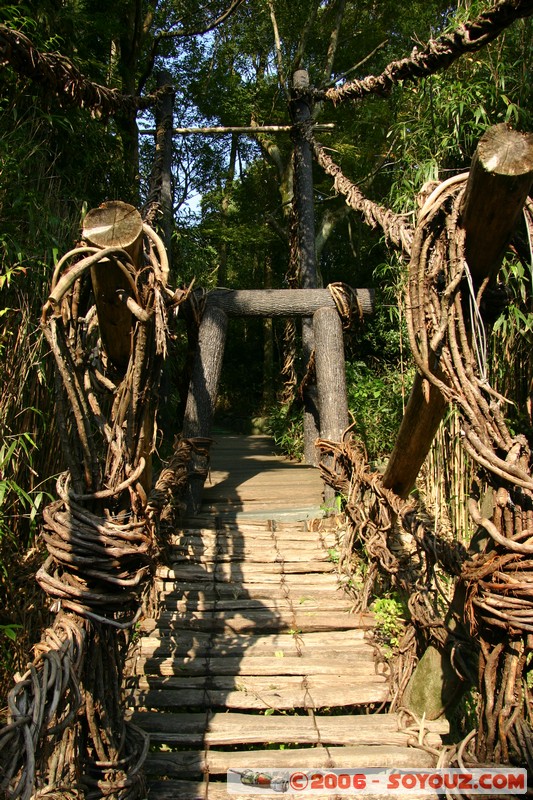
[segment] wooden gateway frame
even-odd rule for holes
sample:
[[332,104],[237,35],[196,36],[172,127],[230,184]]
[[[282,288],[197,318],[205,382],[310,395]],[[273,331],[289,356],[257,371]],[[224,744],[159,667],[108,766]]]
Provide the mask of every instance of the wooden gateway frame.
[[[183,437],[201,442],[203,448],[196,450],[191,461],[188,504],[190,512],[196,513],[199,508],[209,460],[210,435],[224,353],[229,317],[293,317],[298,316],[312,320],[318,401],[319,432],[322,438],[340,442],[349,422],[346,386],[342,319],[330,289],[236,290],[217,289],[208,293],[205,299],[205,306],[199,329],[198,343],[189,388],[184,418]],[[353,295],[361,314],[368,315],[374,311],[374,292],[370,289],[348,289]]]

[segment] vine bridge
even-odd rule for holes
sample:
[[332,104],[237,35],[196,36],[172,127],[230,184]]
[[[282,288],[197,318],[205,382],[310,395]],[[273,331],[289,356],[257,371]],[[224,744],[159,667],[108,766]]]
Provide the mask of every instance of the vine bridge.
[[[396,82],[427,76],[495,38],[511,21],[532,14],[532,0],[503,0],[476,19],[386,68],[382,75],[317,91],[302,69],[295,72],[290,102],[295,166],[294,219],[287,290],[235,291],[170,288],[169,247],[154,229],[162,208],[171,221],[171,166],[162,157],[172,137],[172,109],[164,111],[171,92],[157,92],[156,157],[151,183],[154,200],[143,213],[125,203],[109,202],[85,215],[81,243],[57,262],[40,324],[55,363],[57,429],[66,463],[54,500],[44,509],[41,536],[48,554],[36,577],[50,602],[51,619],[24,674],[16,675],[0,737],[0,787],[9,800],[40,798],[139,800],[150,794],[155,800],[226,797],[225,773],[230,769],[260,783],[272,768],[473,766],[492,764],[533,768],[533,721],[530,684],[533,644],[533,480],[529,440],[506,427],[503,398],[487,381],[485,345],[493,311],[506,303],[497,277],[504,254],[519,225],[530,249],[533,238],[533,136],[497,124],[481,138],[469,172],[420,189],[416,224],[364,197],[313,136],[313,103],[340,102],[388,92]],[[313,257],[312,157],[350,207],[409,261],[406,319],[417,375],[384,475],[371,469],[351,432],[346,395],[343,332],[374,309],[372,292],[337,284],[319,289]],[[229,316],[284,317],[288,342],[295,344],[295,319],[300,320],[303,371],[296,391],[295,350],[288,366],[293,389],[303,407],[307,467],[281,461],[265,437],[231,438],[212,431]],[[480,474],[467,507],[476,533],[468,546],[444,535],[410,494],[440,422],[450,406],[459,414],[462,445]],[[185,410],[171,456],[155,474],[156,409],[171,324],[184,318],[194,353]],[[0,27],[0,34],[23,75],[44,79],[55,71],[65,94],[107,114],[136,100],[97,90],[62,59],[39,56],[26,37]],[[380,654],[376,621],[368,611],[371,593],[385,586],[406,596],[410,620],[390,672]],[[446,716],[464,692],[475,685],[479,694],[475,728],[462,740],[449,743]],[[443,611],[440,575],[455,589]],[[321,507],[332,507],[343,497],[343,516],[325,516]],[[365,562],[360,587],[353,570],[355,557]]]

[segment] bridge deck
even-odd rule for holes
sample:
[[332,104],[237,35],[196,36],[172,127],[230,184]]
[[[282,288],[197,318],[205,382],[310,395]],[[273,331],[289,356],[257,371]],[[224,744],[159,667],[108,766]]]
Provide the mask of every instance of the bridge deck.
[[[134,721],[150,733],[153,746],[148,761],[151,797],[159,800],[227,797],[226,772],[245,768],[394,767],[429,767],[435,764],[433,754],[408,744],[417,738],[401,727],[398,715],[383,713],[390,695],[387,675],[376,667],[368,637],[375,623],[371,615],[350,613],[350,598],[340,586],[334,563],[339,534],[320,519],[321,487],[317,470],[288,463],[274,455],[267,437],[227,437],[215,443],[212,474],[201,516],[191,520],[173,536],[172,564],[159,568],[156,579],[157,608],[153,616],[144,620],[130,663],[126,686]],[[439,722],[426,724],[424,744],[438,747],[446,726]]]
[[316,468],[292,462],[275,454],[271,437],[260,435],[250,436],[222,435],[215,438],[212,452],[211,469],[204,491],[203,513],[221,515],[227,519],[249,517],[285,519],[304,519],[322,516],[323,486],[319,472]]

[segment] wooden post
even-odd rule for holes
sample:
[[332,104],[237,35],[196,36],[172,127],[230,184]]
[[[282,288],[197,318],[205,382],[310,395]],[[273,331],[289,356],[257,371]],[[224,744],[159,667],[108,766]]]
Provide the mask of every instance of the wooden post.
[[[297,132],[294,151],[295,163],[295,205],[297,221],[300,261],[300,277],[302,289],[313,289],[317,287],[317,280],[313,191],[313,164],[311,147],[303,132]],[[304,391],[304,455],[306,463],[316,465],[318,460],[315,442],[319,434],[319,418],[316,386],[309,384]],[[312,121],[310,102],[302,96],[291,100],[291,114],[296,125],[304,125]],[[314,346],[312,317],[305,317],[302,321],[302,346],[304,367],[308,367]],[[293,88],[301,90],[309,87],[309,76],[306,70],[297,70],[293,76]]]
[[[209,440],[213,415],[215,407],[223,358],[228,319],[226,313],[215,306],[211,305],[206,307],[200,326],[197,349],[189,389],[184,418],[183,438]],[[201,496],[207,472],[209,459],[197,453],[193,455],[189,471],[189,487],[188,508],[193,514],[198,511],[201,501]],[[210,447],[206,440],[205,447]]]
[[[324,307],[316,311],[313,318],[316,374],[320,417],[320,434],[322,438],[340,442],[349,424],[345,369],[343,333],[341,320],[336,309]],[[335,493],[332,487],[327,485],[324,493],[326,501],[333,501]]]
[[[110,360],[121,372],[125,371],[131,353],[133,316],[120,296],[132,296],[131,287],[124,273],[112,259],[102,261],[91,270],[91,276],[103,346]],[[143,230],[141,216],[133,206],[120,201],[110,201],[88,212],[84,219],[82,233],[83,237],[88,243],[98,247],[119,247],[127,251],[134,266],[139,267],[140,263]]]
[[[466,252],[468,264],[476,287],[486,278],[496,274],[533,181],[533,135],[515,132],[504,124],[491,127],[481,139],[473,159],[464,199],[461,220],[466,232]],[[395,445],[384,476],[384,487],[393,489],[400,497],[406,498],[413,487],[445,411],[447,404],[438,390],[431,386],[427,399],[422,390],[423,379],[417,375]]]
[[487,276],[492,278],[496,275],[508,244],[522,211],[533,181],[533,134],[525,134],[511,129],[503,122],[489,129],[480,141],[473,158],[469,178],[465,192],[461,223],[467,232],[466,245],[466,257],[475,285],[480,285]]
[[[497,125],[487,131],[480,142],[473,160],[464,198],[461,221],[466,233],[466,257],[476,288],[486,279],[495,277],[507,246],[533,181],[533,136],[510,130],[507,125]],[[428,452],[447,405],[439,391],[431,385],[427,400],[422,391],[422,378],[417,375],[402,424],[384,478],[384,484],[402,497],[407,497],[416,479],[419,470]],[[453,707],[461,696],[466,687],[453,668],[448,650],[428,646],[412,676],[401,703],[419,715],[434,719]],[[450,626],[456,625],[454,615],[462,620],[464,609],[464,587],[459,583],[452,600],[447,620]],[[474,553],[476,545],[475,537],[469,549]]]

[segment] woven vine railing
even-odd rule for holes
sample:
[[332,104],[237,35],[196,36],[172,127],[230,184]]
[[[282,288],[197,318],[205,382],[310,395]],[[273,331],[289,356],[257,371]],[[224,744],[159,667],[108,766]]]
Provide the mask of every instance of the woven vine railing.
[[[35,658],[8,695],[9,720],[0,731],[0,787],[6,798],[137,798],[145,795],[142,765],[148,749],[147,735],[124,719],[121,695],[122,669],[129,639],[141,612],[141,597],[161,545],[160,526],[171,525],[185,482],[192,443],[177,440],[174,455],[151,491],[148,475],[154,434],[155,399],[166,346],[167,311],[187,296],[184,292],[174,294],[166,287],[168,270],[164,247],[154,231],[144,224],[140,261],[134,265],[128,252],[118,247],[94,247],[84,243],[70,252],[57,264],[48,301],[43,309],[42,328],[56,363],[56,396],[58,423],[68,470],[57,480],[57,499],[45,509],[41,535],[50,554],[36,576],[56,617],[35,648]],[[125,367],[115,366],[102,346],[99,317],[90,292],[92,273],[108,270],[111,262],[120,271],[127,287],[121,300],[132,314],[131,351]]]
[[[529,445],[525,437],[509,432],[502,409],[507,401],[489,385],[483,353],[485,332],[479,312],[489,285],[487,280],[475,295],[465,256],[465,233],[458,222],[467,176],[462,175],[437,187],[423,205],[412,240],[406,308],[410,342],[415,362],[426,382],[435,386],[460,413],[462,444],[479,469],[482,480],[494,493],[494,512],[490,520],[480,512],[478,479],[474,484],[468,510],[477,530],[478,552],[468,552],[463,546],[434,530],[433,520],[426,519],[415,500],[403,500],[383,485],[383,476],[368,469],[361,447],[348,431],[342,443],[319,441],[319,448],[328,459],[322,468],[326,481],[346,498],[345,509],[350,525],[343,558],[347,564],[354,552],[365,553],[369,561],[365,584],[358,600],[364,608],[380,574],[388,575],[389,584],[405,592],[413,624],[400,645],[395,666],[393,704],[399,705],[422,643],[451,646],[451,662],[461,679],[470,685],[477,683],[480,696],[478,728],[450,756],[460,763],[509,763],[533,769],[533,724],[528,676],[533,646],[533,485]],[[439,585],[439,574],[451,576],[467,598],[462,610],[449,612],[447,595]],[[533,232],[533,206],[529,200],[525,209],[526,226]]]

